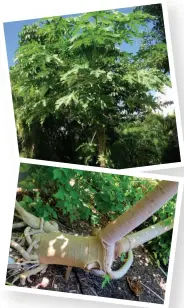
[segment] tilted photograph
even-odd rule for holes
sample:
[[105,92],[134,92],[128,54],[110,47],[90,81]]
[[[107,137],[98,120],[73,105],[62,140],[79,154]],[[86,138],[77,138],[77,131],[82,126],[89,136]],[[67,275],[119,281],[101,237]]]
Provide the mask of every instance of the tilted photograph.
[[62,16],[42,17],[38,19],[4,22],[4,30],[15,120],[20,157],[49,161],[106,168],[121,169],[159,165],[181,162],[180,156],[175,109],[176,100],[174,96],[170,66],[171,60],[168,55],[168,51],[171,47],[167,42],[167,27],[165,27],[163,9],[161,4],[155,4],[142,6],[90,12]]
[[152,178],[131,176],[66,168],[51,167],[21,163],[20,167],[8,260],[6,282],[6,288],[24,288],[31,289],[36,293],[38,289],[51,292],[68,294],[101,298],[149,303],[164,304],[167,290],[170,257],[172,249],[172,238],[178,189],[178,182]]

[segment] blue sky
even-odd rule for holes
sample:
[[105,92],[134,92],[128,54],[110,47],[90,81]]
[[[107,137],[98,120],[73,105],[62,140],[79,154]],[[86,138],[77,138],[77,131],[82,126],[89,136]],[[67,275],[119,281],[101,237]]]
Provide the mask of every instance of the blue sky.
[[[8,22],[4,23],[4,29],[6,44],[8,63],[9,67],[13,65],[14,63],[13,61],[15,53],[18,47],[18,42],[19,38],[18,37],[18,33],[22,30],[23,26],[28,25],[30,25],[39,20],[40,19],[32,19],[28,20],[24,20],[12,22]],[[135,40],[134,44],[133,45],[129,45],[125,43],[124,42],[122,46],[121,47],[128,52],[132,52],[135,53],[139,48],[139,44],[140,44],[138,40]],[[134,8],[133,6],[132,8],[128,8],[118,9],[118,11],[120,11],[127,14],[127,13],[131,12]],[[77,14],[73,15],[64,15],[65,18],[73,16],[80,15],[81,14]]]

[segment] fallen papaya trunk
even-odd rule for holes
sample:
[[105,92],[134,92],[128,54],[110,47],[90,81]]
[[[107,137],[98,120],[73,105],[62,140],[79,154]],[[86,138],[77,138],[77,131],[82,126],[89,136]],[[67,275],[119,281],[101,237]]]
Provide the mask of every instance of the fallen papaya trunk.
[[[103,271],[103,274],[108,273],[112,279],[117,279],[122,277],[122,273],[126,273],[133,261],[133,257],[132,254],[129,255],[127,263],[120,270],[114,271],[108,271],[106,267],[105,257],[106,255],[101,239],[98,235],[86,237],[82,236],[77,236],[66,234],[59,232],[53,232],[51,233],[41,235],[39,249],[38,253],[39,263],[44,264],[61,264],[66,266],[79,267],[88,270],[93,269]],[[173,225],[173,218],[169,218],[165,220],[147,228],[124,237],[114,245],[113,257],[113,261],[124,252],[128,252],[142,244],[172,229]],[[96,270],[94,273],[98,274]]]
[[[33,236],[33,241],[38,239],[39,245],[37,252],[38,258],[40,264],[58,264],[73,267],[79,267],[88,270],[92,270],[94,274],[101,275],[107,274],[113,279],[117,279],[123,276],[128,270],[132,264],[133,260],[133,254],[131,250],[173,228],[173,217],[169,218],[154,225],[135,233],[130,234],[130,232],[161,208],[165,203],[177,193],[178,183],[175,182],[161,181],[158,185],[135,205],[123,214],[106,226],[105,228],[98,232],[96,236],[88,236],[88,237],[65,234],[55,230],[55,232],[50,232],[53,227],[49,222],[45,222],[44,227],[44,231],[49,233],[37,234]],[[21,209],[20,205],[16,202],[16,208],[23,219],[27,223],[32,227],[35,226],[38,230],[39,226],[39,219],[33,215]],[[128,260],[121,268],[116,271],[112,271],[111,267],[114,260],[124,252],[128,252]]]

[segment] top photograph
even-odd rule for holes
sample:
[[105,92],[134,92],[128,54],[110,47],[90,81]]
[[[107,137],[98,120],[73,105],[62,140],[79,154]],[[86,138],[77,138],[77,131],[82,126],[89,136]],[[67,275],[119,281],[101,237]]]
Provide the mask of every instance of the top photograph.
[[20,157],[56,162],[107,168],[122,169],[160,165],[181,162],[175,110],[175,100],[170,69],[171,60],[168,55],[169,47],[167,41],[167,30],[164,24],[163,9],[161,4],[132,7],[60,16],[48,17],[37,19],[14,21],[4,23],[4,29],[15,120]]

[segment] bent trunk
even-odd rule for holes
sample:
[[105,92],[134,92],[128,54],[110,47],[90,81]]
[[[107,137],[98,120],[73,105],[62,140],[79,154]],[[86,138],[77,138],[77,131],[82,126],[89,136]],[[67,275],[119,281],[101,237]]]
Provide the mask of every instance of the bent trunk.
[[[171,217],[154,225],[137,232],[128,235],[116,243],[115,246],[110,246],[112,259],[110,261],[105,259],[109,256],[104,248],[101,240],[99,236],[91,236],[87,237],[70,235],[59,232],[54,232],[47,234],[45,233],[41,235],[38,256],[41,264],[61,264],[63,265],[82,268],[86,270],[97,269],[109,274],[112,279],[117,279],[123,276],[130,267],[133,261],[132,249],[172,229],[173,225],[173,218]],[[112,262],[124,252],[129,252],[128,262],[126,262],[118,271],[112,271],[111,268]]]

